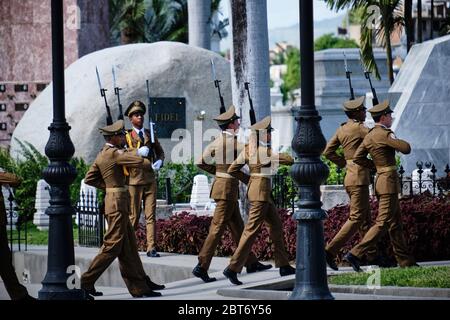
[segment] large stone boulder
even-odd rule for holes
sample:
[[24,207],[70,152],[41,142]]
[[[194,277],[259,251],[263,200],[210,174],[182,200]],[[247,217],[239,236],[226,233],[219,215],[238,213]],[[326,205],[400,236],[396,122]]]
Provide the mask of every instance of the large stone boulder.
[[[84,56],[68,67],[65,72],[65,86],[66,118],[71,128],[70,135],[75,147],[75,157],[81,157],[91,164],[104,142],[103,138],[97,129],[106,125],[106,112],[103,99],[100,94],[95,71],[96,65],[99,70],[103,87],[107,89],[106,96],[113,113],[113,120],[117,120],[118,112],[117,101],[113,91],[112,66],[115,66],[118,85],[122,88],[121,99],[124,109],[136,98],[147,104],[146,82],[148,78],[150,85],[150,93],[152,97],[185,98],[186,108],[185,115],[187,133],[183,130],[173,132],[174,141],[170,138],[160,139],[166,154],[167,160],[188,160],[195,156],[193,141],[197,142],[195,149],[198,154],[209,140],[209,136],[202,139],[202,133],[211,128],[218,128],[212,118],[218,114],[220,102],[211,77],[210,60],[214,59],[217,75],[222,80],[221,87],[226,106],[231,105],[230,65],[228,61],[214,52],[174,42],[159,42],[150,44],[135,44],[115,47],[102,50]],[[52,120],[52,85],[49,85],[31,105],[14,131],[11,147],[12,156],[17,155],[21,148],[15,140],[28,141],[43,153],[49,136],[48,126]],[[172,118],[164,116],[155,126],[161,131]],[[177,155],[172,159],[171,151],[175,145],[179,146],[182,139],[186,150],[175,149]],[[125,124],[130,127],[128,119]],[[194,140],[194,126],[196,135]],[[146,124],[148,119],[146,114]]]
[[450,68],[450,36],[445,36],[413,46],[406,59],[396,79],[389,92],[393,101],[399,100],[395,105],[394,114],[395,119],[392,128],[397,136],[410,142],[412,149],[411,155],[401,155],[401,161],[408,175],[416,168],[417,161],[434,163],[438,171],[437,176],[445,176],[444,169],[446,164],[450,163],[450,114],[449,110],[450,92],[450,80],[448,75]]

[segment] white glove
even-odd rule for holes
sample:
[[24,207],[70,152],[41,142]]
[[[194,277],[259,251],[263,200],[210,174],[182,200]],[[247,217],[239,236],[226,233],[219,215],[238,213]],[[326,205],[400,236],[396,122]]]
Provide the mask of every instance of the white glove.
[[148,156],[150,150],[149,149],[147,146],[144,146],[140,148],[137,151],[137,153],[139,156],[146,157]]
[[161,168],[162,164],[162,160],[158,160],[154,163],[153,163],[152,167],[154,171],[155,170],[157,171]]

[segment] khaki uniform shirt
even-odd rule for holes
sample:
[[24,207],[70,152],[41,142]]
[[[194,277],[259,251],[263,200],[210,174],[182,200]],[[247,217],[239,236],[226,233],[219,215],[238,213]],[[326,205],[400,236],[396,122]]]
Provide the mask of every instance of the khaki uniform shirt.
[[100,189],[125,187],[126,183],[126,178],[123,172],[123,166],[130,168],[141,168],[144,170],[151,170],[151,165],[150,161],[139,156],[134,153],[121,150],[116,147],[106,144],[100,152],[85,177],[85,183]]
[[[146,158],[152,163],[158,160],[162,160],[163,161],[165,157],[164,152],[158,140],[155,135],[155,143],[152,149],[151,145],[150,131],[145,128],[144,143],[140,143],[140,138],[134,129],[130,129],[132,130],[128,130],[131,138],[131,145],[128,145],[128,150],[132,151],[138,149],[138,145],[140,147],[147,146],[150,150],[149,154]],[[128,168],[129,172],[129,185],[147,185],[151,183],[155,180],[155,173],[151,166],[147,171],[147,169],[143,170],[139,168]],[[154,157],[153,150],[156,155],[156,158],[152,158]]]
[[266,202],[271,200],[271,193],[272,189],[271,184],[271,175],[276,174],[276,170],[280,164],[285,164],[290,165],[294,162],[292,157],[287,154],[275,154],[270,147],[258,146],[254,152],[250,152],[250,147],[247,145],[228,169],[228,173],[236,177],[241,173],[240,169],[247,164],[250,170],[250,180],[248,184],[247,196],[250,201],[261,201]]
[[[335,134],[328,143],[323,153],[325,157],[337,165],[342,168],[347,167],[344,183],[345,186],[370,185],[370,170],[367,168],[354,163],[353,159],[356,151],[369,131],[369,129],[361,122],[351,119],[350,118],[347,122],[342,124],[337,130]],[[344,156],[340,156],[336,152],[341,144],[344,152]]]
[[244,145],[238,142],[236,136],[232,134],[223,132],[223,133],[207,146],[203,153],[201,158],[197,162],[197,166],[201,169],[215,176],[215,179],[212,186],[210,195],[211,199],[220,200],[238,201],[239,180],[246,184],[248,183],[249,179],[248,175],[240,171],[235,176],[231,176],[227,173],[228,169],[237,156],[243,149]]
[[[396,138],[394,134],[391,130],[380,125],[376,125],[373,129],[371,129],[357,150],[354,156],[354,162],[360,165],[370,168],[376,168],[378,173],[375,185],[376,194],[394,194],[400,192],[400,188],[398,174],[396,170],[392,170],[380,173],[380,169],[390,167],[396,166],[395,152],[398,151],[404,154],[408,154],[411,152],[411,148],[408,142]],[[372,160],[367,159],[367,154],[369,153],[372,159]]]

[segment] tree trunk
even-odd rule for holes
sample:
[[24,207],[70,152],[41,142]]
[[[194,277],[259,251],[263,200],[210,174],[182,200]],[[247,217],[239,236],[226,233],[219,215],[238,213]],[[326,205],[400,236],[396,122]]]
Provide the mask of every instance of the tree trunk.
[[244,83],[249,81],[252,98],[257,120],[257,122],[270,114],[270,90],[269,57],[268,31],[267,18],[267,4],[266,0],[230,0],[232,33],[233,39],[231,51],[231,69],[232,80],[233,102],[236,107],[241,113],[241,127],[248,128],[250,124],[249,113],[249,104],[247,94],[245,90]]
[[188,17],[189,39],[189,45],[200,47],[209,50],[211,49],[211,28],[210,24],[211,12],[211,0],[188,0]]
[[423,39],[422,34],[422,2],[423,1],[419,0],[417,2],[417,31],[418,43],[422,43]]
[[404,9],[405,29],[406,30],[407,52],[409,52],[414,41],[414,33],[412,21],[412,0],[405,0]]
[[140,42],[141,35],[133,29],[131,28],[124,28],[121,32],[121,44],[125,45],[128,44],[136,43]]
[[430,39],[433,39],[434,37],[433,31],[434,19],[434,2],[435,1],[431,0],[430,6],[431,6],[430,24],[431,25],[430,32]]
[[[250,125],[250,121],[249,112],[250,108],[248,98],[245,89],[245,82],[250,82],[250,89],[257,120],[258,121],[271,114],[270,106],[269,61],[268,27],[267,20],[267,4],[266,0],[230,0],[232,35],[231,62],[231,75],[233,103],[240,114],[241,119],[242,134]],[[242,215],[248,211],[248,207],[246,197],[245,187],[241,186],[240,190],[241,200],[241,211]]]
[[385,26],[385,33],[386,49],[387,59],[388,75],[391,86],[392,85],[394,81],[393,64],[392,53],[392,49],[390,35],[390,30],[389,28]]

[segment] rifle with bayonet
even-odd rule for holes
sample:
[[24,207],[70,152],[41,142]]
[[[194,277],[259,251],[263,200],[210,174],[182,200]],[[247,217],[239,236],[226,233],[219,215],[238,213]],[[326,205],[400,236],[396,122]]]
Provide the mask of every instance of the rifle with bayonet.
[[221,80],[218,80],[216,76],[215,66],[214,63],[213,59],[211,59],[211,63],[212,77],[215,86],[218,90],[218,92],[220,100],[221,105],[220,110],[220,114],[225,113],[226,111],[226,110],[223,97],[221,93],[220,84]]
[[351,73],[352,73],[348,68],[347,60],[346,55],[344,50],[343,52],[344,58],[344,62],[346,77],[348,79],[350,92],[350,100],[355,100],[354,90],[353,89],[351,79]]
[[97,66],[96,68],[96,73],[99,87],[101,95],[104,99],[106,109],[107,113],[106,124],[109,125],[113,124],[112,116],[111,115],[111,111],[106,98],[106,93],[107,89],[104,89],[102,86],[98,70]]
[[375,106],[375,105],[379,104],[379,102],[375,89],[372,84],[370,76],[371,72],[364,68],[364,74],[366,79],[368,79],[370,86],[373,97],[372,100],[372,105]]
[[153,156],[154,161],[156,158],[155,149],[154,151],[155,141],[154,128],[154,124],[152,120],[151,111],[151,101],[149,85],[149,80],[146,80],[146,84],[148,100],[148,105],[149,123],[150,139],[151,145],[150,152],[152,152],[154,157]]
[[120,99],[120,90],[122,90],[122,88],[118,87],[116,83],[116,78],[115,69],[113,65],[112,69],[113,79],[114,92],[117,97],[119,112],[118,120],[124,120],[123,111],[122,105]]
[[249,83],[250,82],[245,82],[244,85],[246,90],[248,94],[249,103],[250,107],[249,113],[250,117],[250,121],[251,125],[254,125],[256,122],[256,117],[255,112],[253,106],[253,102],[250,94]]

